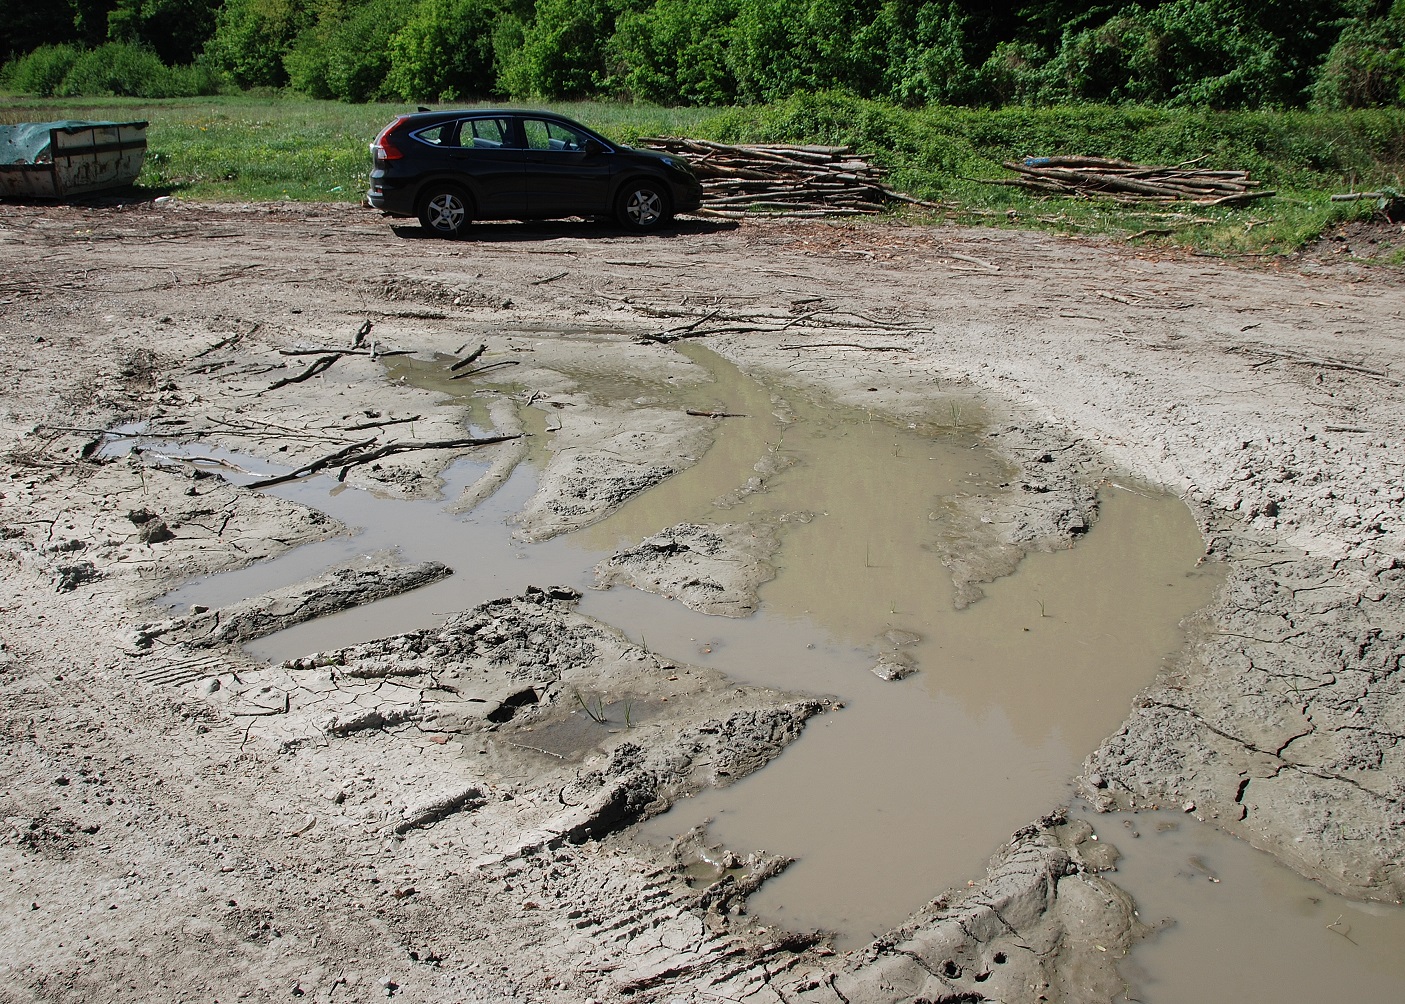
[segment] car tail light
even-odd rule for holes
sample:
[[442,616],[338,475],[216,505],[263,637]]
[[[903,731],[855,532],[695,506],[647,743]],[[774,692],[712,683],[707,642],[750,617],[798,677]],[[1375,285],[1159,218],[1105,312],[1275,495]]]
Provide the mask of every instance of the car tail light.
[[371,147],[372,154],[376,159],[389,161],[403,158],[404,153],[393,144],[391,134],[406,119],[402,115],[385,128],[378,136]]

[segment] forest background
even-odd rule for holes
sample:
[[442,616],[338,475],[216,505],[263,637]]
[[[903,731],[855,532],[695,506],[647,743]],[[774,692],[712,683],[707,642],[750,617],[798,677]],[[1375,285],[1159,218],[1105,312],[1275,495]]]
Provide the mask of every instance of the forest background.
[[[661,133],[725,141],[848,144],[886,170],[894,187],[943,204],[961,222],[1040,227],[1187,243],[1215,253],[1281,252],[1301,248],[1345,220],[1379,217],[1384,202],[1330,202],[1333,192],[1375,190],[1397,200],[1405,161],[1405,0],[1123,0],[1105,5],[1045,0],[567,0],[0,0],[0,122],[77,118],[150,119],[149,150],[138,188],[204,199],[352,201],[365,189],[368,140],[407,105],[512,101],[551,106],[626,142]],[[987,184],[1012,159],[1062,154],[1109,156],[1145,163],[1246,170],[1278,195],[1246,206],[1145,212],[1104,199],[1060,200]],[[1405,237],[1370,256],[1405,265]]]
[[982,107],[1128,103],[1221,109],[1307,108],[1340,109],[1399,106],[1405,98],[1405,0],[1135,0],[1093,5],[1062,0],[1012,0],[980,4],[965,0],[249,0],[0,0],[0,87],[41,96],[113,95],[160,98],[272,87],[346,102],[610,98],[671,105],[730,105],[775,102],[797,94],[830,91],[907,106],[946,105]]

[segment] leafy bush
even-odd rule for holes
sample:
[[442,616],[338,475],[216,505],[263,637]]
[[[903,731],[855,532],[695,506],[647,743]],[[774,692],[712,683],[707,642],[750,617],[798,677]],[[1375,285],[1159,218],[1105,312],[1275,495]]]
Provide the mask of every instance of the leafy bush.
[[214,33],[206,43],[205,54],[213,66],[225,73],[240,87],[281,87],[289,82],[284,60],[295,39],[316,21],[305,7],[305,0],[225,0],[217,15]]
[[1380,107],[1405,102],[1405,11],[1398,16],[1366,21],[1354,20],[1345,27],[1326,59],[1312,90],[1313,104],[1318,107],[1332,109]]
[[640,10],[647,6],[647,0],[538,0],[535,6],[535,17],[524,24],[520,46],[501,60],[498,83],[505,92],[514,96],[537,98],[576,98],[601,93],[617,85],[607,61],[607,47],[619,15],[630,10]]
[[215,28],[215,13],[217,6],[208,0],[117,0],[107,4],[107,40],[149,47],[166,65],[182,65],[192,63]]
[[1000,42],[982,66],[975,71],[971,103],[987,107],[999,107],[1012,104],[1027,105],[1048,102],[1057,85],[1057,64],[1053,64],[1043,49],[1033,43],[1023,42]]
[[736,77],[738,94],[747,101],[771,101],[799,92],[841,88],[861,94],[877,94],[884,84],[884,64],[872,59],[873,32],[867,31],[873,20],[871,5],[860,0],[810,0],[804,4],[788,0],[741,0],[729,39],[729,62]]
[[873,22],[856,36],[857,47],[875,63],[883,67],[882,89],[871,92],[874,96],[887,96],[908,105],[931,103],[960,103],[979,98],[974,72],[967,58],[967,28],[971,19],[953,2],[925,4],[914,11],[911,5],[889,2],[881,10]]
[[491,0],[420,0],[413,12],[389,41],[389,68],[384,91],[410,101],[440,100],[447,101],[489,96],[498,92],[495,67],[494,37],[501,18],[516,16]]
[[625,12],[617,21],[615,32],[608,45],[608,59],[618,70],[618,87],[631,98],[652,102],[715,105],[733,102],[737,95],[736,81],[728,62],[728,35],[739,8],[739,0],[659,0],[646,10]]
[[4,76],[5,83],[15,91],[45,97],[51,97],[58,93],[64,79],[80,57],[81,51],[74,46],[66,44],[41,46],[30,53],[12,61],[5,67]]
[[314,97],[363,102],[382,96],[386,91],[385,81],[392,62],[390,47],[392,40],[410,17],[415,0],[364,0],[344,10],[328,7],[323,9],[317,23],[303,30],[293,42],[283,60],[290,86]]
[[1066,34],[1056,64],[1064,83],[1051,91],[1050,97],[1095,102],[1131,102],[1223,108],[1257,107],[1281,102],[1284,71],[1278,62],[1279,40],[1254,21],[1239,4],[1200,0],[1173,0],[1146,10],[1131,6],[1099,25]]
[[218,76],[208,66],[200,65],[172,69],[166,66],[154,52],[143,47],[124,43],[108,43],[80,54],[56,91],[57,96],[117,96],[151,98],[164,98],[217,93]]

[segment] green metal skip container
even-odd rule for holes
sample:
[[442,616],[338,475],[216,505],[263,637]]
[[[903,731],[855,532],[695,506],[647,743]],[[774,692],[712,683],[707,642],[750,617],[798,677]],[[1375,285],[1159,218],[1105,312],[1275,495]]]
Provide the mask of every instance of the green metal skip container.
[[124,122],[59,121],[0,125],[0,198],[58,199],[118,189],[131,185],[140,173],[147,148],[146,121]]

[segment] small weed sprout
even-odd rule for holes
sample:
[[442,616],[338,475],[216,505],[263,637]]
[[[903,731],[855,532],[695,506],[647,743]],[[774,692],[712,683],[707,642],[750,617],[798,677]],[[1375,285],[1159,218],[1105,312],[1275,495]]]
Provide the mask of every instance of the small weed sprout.
[[624,722],[627,728],[632,729],[632,713],[633,701],[630,699],[625,699],[623,703],[623,708]]
[[604,724],[606,720],[603,699],[598,697],[594,708],[589,704],[579,691],[575,691],[575,698],[589,717],[597,723]]

